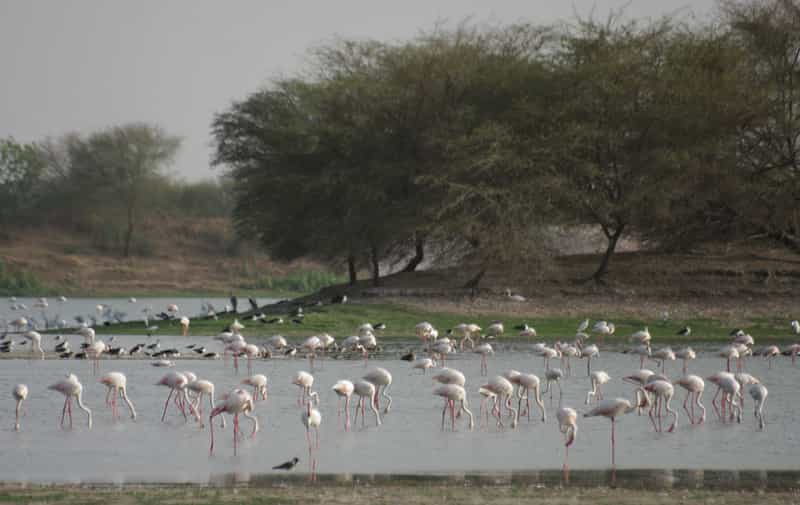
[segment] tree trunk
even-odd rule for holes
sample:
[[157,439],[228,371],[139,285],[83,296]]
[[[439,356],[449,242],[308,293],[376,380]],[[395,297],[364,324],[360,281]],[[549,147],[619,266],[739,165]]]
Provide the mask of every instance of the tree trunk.
[[134,229],[134,209],[135,203],[133,199],[128,203],[127,222],[127,228],[124,243],[124,247],[123,256],[127,258],[130,256],[130,251]]
[[424,239],[418,235],[415,239],[415,255],[402,270],[404,272],[414,272],[424,259]]
[[618,241],[621,236],[625,226],[621,225],[612,233],[607,233],[608,245],[605,253],[603,256],[599,267],[591,277],[591,278],[597,282],[602,282],[602,278],[606,275],[608,269],[608,265],[611,257],[615,251]]
[[380,268],[379,257],[377,247],[371,246],[371,251],[370,257],[372,265],[372,281],[374,286],[380,285]]
[[354,255],[350,254],[347,259],[348,265],[349,281],[349,285],[355,285],[357,281],[356,259]]
[[487,267],[484,265],[474,277],[469,280],[464,284],[464,288],[470,289],[474,292],[478,287],[481,281],[487,270]]

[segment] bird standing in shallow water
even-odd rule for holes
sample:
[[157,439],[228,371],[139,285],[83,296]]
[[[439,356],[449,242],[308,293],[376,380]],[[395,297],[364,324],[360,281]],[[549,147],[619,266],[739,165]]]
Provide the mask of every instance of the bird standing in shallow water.
[[295,457],[290,460],[279,465],[272,467],[272,469],[277,470],[290,470],[294,468],[299,461],[299,458]]
[[13,396],[16,402],[16,415],[15,430],[20,432],[20,414],[22,403],[28,396],[28,387],[24,384],[19,384],[15,386],[13,392]]
[[236,389],[225,395],[219,405],[213,409],[209,416],[209,420],[211,439],[210,454],[213,454],[214,443],[213,424],[213,418],[218,415],[225,413],[234,415],[233,421],[234,455],[236,455],[239,435],[239,414],[243,415],[251,420],[253,424],[253,429],[250,438],[254,438],[259,428],[258,421],[256,417],[252,414],[254,406],[252,397],[249,393],[242,389]]
[[69,413],[70,427],[72,427],[72,411],[71,413],[72,398],[75,398],[79,407],[87,413],[88,421],[88,428],[91,429],[92,425],[92,411],[82,403],[82,386],[77,377],[73,374],[69,374],[66,378],[48,387],[48,389],[60,392],[65,396],[65,400],[64,407],[62,411],[61,424],[63,427],[65,417],[65,413]]

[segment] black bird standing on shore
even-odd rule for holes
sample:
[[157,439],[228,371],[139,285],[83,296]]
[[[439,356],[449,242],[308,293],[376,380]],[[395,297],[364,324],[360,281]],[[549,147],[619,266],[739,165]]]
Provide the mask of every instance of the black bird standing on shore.
[[230,303],[232,308],[232,312],[237,313],[238,301],[237,297],[235,295],[231,295],[230,298]]
[[299,461],[299,458],[295,457],[292,460],[288,461],[276,466],[272,467],[272,469],[289,470],[293,469]]
[[677,335],[687,337],[691,334],[691,328],[688,326],[686,326],[677,332]]

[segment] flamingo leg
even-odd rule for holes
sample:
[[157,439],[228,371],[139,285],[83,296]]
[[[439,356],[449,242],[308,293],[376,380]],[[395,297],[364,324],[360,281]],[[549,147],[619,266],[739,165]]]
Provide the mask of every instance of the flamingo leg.
[[71,399],[68,399],[67,409],[69,418],[70,428],[71,430],[73,427],[73,423],[71,405],[72,404]]
[[65,400],[64,405],[62,411],[61,421],[60,423],[61,427],[63,427],[66,413],[68,401],[70,401],[69,400],[68,396]]
[[165,403],[164,408],[162,415],[161,421],[164,422],[169,402],[173,393],[174,389],[171,389]]
[[234,416],[233,425],[234,423],[234,430],[233,428],[234,436],[233,434],[234,442],[234,456],[238,455],[237,454],[237,450],[239,434],[239,415],[237,412]]
[[611,419],[612,426],[611,435],[612,457],[612,468],[615,468],[615,419],[613,416]]
[[345,431],[349,431],[351,425],[350,418],[349,409],[350,399],[350,395],[348,395],[345,399]]

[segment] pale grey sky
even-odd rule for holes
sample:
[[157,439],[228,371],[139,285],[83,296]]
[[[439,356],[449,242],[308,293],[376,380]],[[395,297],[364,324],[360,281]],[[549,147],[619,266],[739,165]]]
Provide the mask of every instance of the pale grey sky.
[[133,121],[155,122],[185,141],[172,172],[190,181],[217,175],[210,167],[210,122],[214,114],[268,82],[271,77],[292,74],[302,67],[307,48],[340,37],[404,40],[432,27],[437,20],[459,21],[470,15],[475,22],[503,23],[524,20],[547,23],[593,12],[601,18],[624,5],[627,18],[655,17],[680,10],[704,19],[713,10],[714,0],[413,0],[298,0],[294,1],[244,0],[219,1],[197,0],[0,0],[0,137],[12,136],[26,142],[74,131],[84,132]]

